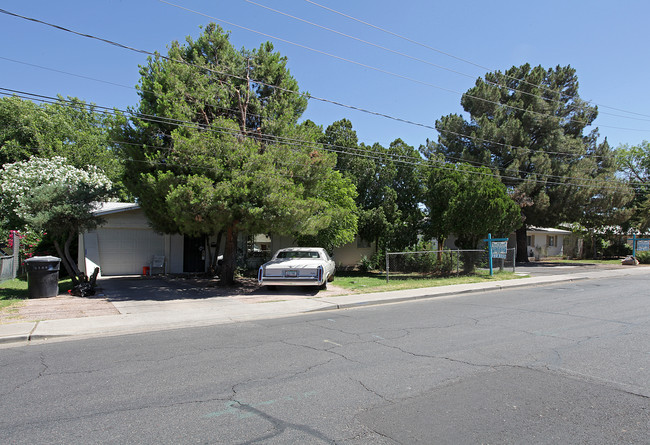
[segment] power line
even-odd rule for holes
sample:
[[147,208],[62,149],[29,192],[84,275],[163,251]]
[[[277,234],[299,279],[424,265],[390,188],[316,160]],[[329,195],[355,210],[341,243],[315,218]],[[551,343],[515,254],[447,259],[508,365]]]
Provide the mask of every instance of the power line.
[[[378,153],[377,151],[351,147],[339,146],[331,144],[323,144],[315,142],[260,133],[248,136],[267,142],[276,143],[304,148],[322,149],[336,153],[369,158],[384,161],[388,160],[413,165],[426,165],[427,161],[420,157],[416,158],[410,156],[387,153]],[[92,107],[106,110],[105,114],[113,114],[117,112],[128,114],[137,119],[157,123],[170,124],[195,129],[201,129],[217,133],[241,136],[240,131],[216,126],[204,127],[196,123],[182,120],[162,117],[105,107],[93,104]],[[602,183],[602,179],[594,178],[580,178],[532,173],[534,176],[561,179],[566,179],[572,181],[599,181],[595,184],[558,182],[547,180],[542,181],[535,179],[523,178],[519,177],[464,170],[468,173],[484,175],[502,179],[508,179],[518,182],[532,182],[544,185],[557,185],[583,187],[592,187]],[[36,97],[40,100],[49,103],[59,103],[63,102],[70,103],[68,100],[1,88],[2,90],[25,94]],[[444,163],[433,160],[427,162],[435,164],[437,168],[459,170],[456,168],[446,167]],[[171,147],[160,147],[152,146],[152,148],[171,150]],[[524,171],[519,170],[515,172],[527,175],[531,173]],[[604,187],[611,189],[620,189],[620,187]],[[492,166],[480,165],[489,169]]]
[[[327,99],[265,83],[257,80],[248,79],[243,77],[205,67],[202,67],[183,60],[174,59],[161,54],[139,49],[136,49],[126,45],[90,35],[73,31],[58,25],[54,25],[37,19],[29,18],[0,9],[0,12],[53,27],[67,32],[109,43],[118,47],[161,58],[175,63],[179,63],[190,66],[213,73],[219,74],[238,79],[243,81],[256,83],[277,90],[303,96],[308,99],[312,99],[381,117],[450,134],[465,138],[469,138],[484,143],[494,144],[508,148],[516,148],[533,152],[534,150],[523,147],[515,147],[509,144],[502,143],[495,141],[486,140],[469,135],[465,135],[446,130],[438,130],[435,126],[419,123],[409,120],[396,117],[383,113],[377,112]],[[265,34],[206,15],[208,17],[229,24],[264,35]],[[520,109],[499,103],[478,98],[481,100],[501,106],[520,110],[525,112],[526,110]],[[187,9],[167,2],[161,0],[160,1],[182,9]],[[201,15],[205,14],[188,9],[190,11]],[[550,116],[542,113],[531,112],[545,116]],[[557,152],[558,155],[566,155],[566,153]]]
[[[273,142],[316,149],[320,148],[338,153],[372,158],[382,160],[389,160],[414,165],[421,165],[424,160],[420,157],[416,158],[408,156],[388,153],[378,153],[374,151],[328,144],[324,144],[260,133],[251,135],[263,141]],[[134,112],[129,110],[125,111],[93,104],[92,107],[104,109],[106,114],[114,114],[116,111],[133,116],[133,118],[150,122],[175,125],[193,129],[201,129],[217,133],[238,136],[242,134],[237,130],[212,125],[205,127],[194,122],[162,117]],[[26,94],[36,97],[45,102],[55,104],[62,102],[71,102],[64,99],[45,96],[1,88],[0,90],[4,90]],[[599,181],[595,178],[581,178],[533,173],[536,176],[561,179]],[[521,182],[531,180],[519,177],[489,174],[483,174],[497,178],[503,178]],[[585,186],[594,186],[586,184],[573,184],[534,180],[532,182],[544,184],[555,184]],[[492,166],[475,162],[474,165],[492,169]],[[521,170],[512,171],[526,175],[532,174]],[[344,148],[345,151],[336,150],[332,148]],[[157,149],[166,149],[162,147],[151,146]],[[448,157],[455,162],[458,158]],[[373,156],[365,154],[370,152]],[[351,154],[350,150],[355,150]]]
[[[552,115],[509,105],[461,92],[407,76],[340,56],[320,50],[247,27],[195,10],[163,0],[158,0],[159,2],[167,4],[173,7],[199,15],[251,32],[261,35],[265,37],[292,45],[349,63],[368,69],[415,83],[430,87],[462,96],[470,97],[477,100],[502,107],[546,117],[558,118]],[[638,131],[647,132],[647,129],[638,129],[601,125],[604,128],[609,128],[630,131]],[[585,125],[591,125],[590,123],[569,117],[568,121],[574,122]]]
[[[250,0],[243,0],[248,3],[290,18],[330,32],[394,54],[456,74],[476,80],[476,76],[459,71],[395,50],[336,30],[305,19],[290,14]],[[484,82],[490,85],[500,88],[505,88],[511,91],[552,102],[563,104],[561,100],[549,98],[544,98],[537,94],[493,82],[485,78]],[[599,113],[622,118],[650,122],[650,119],[638,118],[610,113],[604,112]],[[536,85],[521,79],[511,76],[505,76],[519,82],[534,86],[545,91],[552,91],[540,85]],[[561,97],[570,97],[561,94]]]
[[[304,0],[313,5],[367,26],[400,39],[427,49],[465,63],[482,69],[488,72],[493,72],[497,73],[498,71],[444,51],[431,46],[409,38],[376,25],[370,23],[328,7],[317,3],[311,0]],[[585,101],[588,103],[592,103],[597,106],[622,112],[650,118],[650,115],[630,111],[600,104],[590,101]],[[516,80],[534,87],[547,89],[543,86],[528,82],[506,74],[498,73],[501,75],[512,80]]]
[[[505,147],[505,148],[522,150],[530,152],[537,152],[532,149],[480,138],[476,136],[466,135],[448,130],[444,130],[438,129],[434,126],[425,124],[362,108],[323,98],[297,92],[308,99],[318,100],[323,102],[368,114],[393,120],[410,125],[417,126],[460,137],[472,139],[480,143],[492,144]],[[140,88],[140,89],[108,81],[46,67],[0,56],[0,58],[8,61],[68,75],[131,89],[151,94],[155,96],[159,96],[156,92]],[[569,156],[586,156],[599,158],[602,156],[596,155],[583,155],[560,152],[545,151],[545,153],[554,155]],[[237,112],[238,110],[217,105],[211,105],[211,106],[233,112]],[[255,114],[248,114],[251,116],[265,119],[263,116]],[[201,69],[209,70],[211,69],[193,65],[191,65]],[[266,86],[274,87],[271,84]],[[230,93],[231,96],[235,93]],[[168,60],[173,61],[173,59]]]

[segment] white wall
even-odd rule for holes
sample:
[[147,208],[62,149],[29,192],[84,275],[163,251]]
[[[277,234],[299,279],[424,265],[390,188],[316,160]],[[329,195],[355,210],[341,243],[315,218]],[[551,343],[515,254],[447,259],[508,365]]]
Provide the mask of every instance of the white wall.
[[[359,238],[357,237],[354,241],[343,246],[334,249],[333,255],[333,259],[338,266],[347,267],[352,267],[358,265],[364,255],[368,257],[372,256],[375,252],[374,243],[370,243],[370,247],[359,247]],[[282,248],[291,247],[296,246],[292,237],[277,235],[273,235],[271,238],[271,249],[273,253]]]

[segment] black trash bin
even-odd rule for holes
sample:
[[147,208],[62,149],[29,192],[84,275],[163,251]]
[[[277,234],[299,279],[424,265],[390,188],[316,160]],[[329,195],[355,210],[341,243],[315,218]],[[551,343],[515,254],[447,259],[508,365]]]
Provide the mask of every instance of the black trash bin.
[[25,266],[27,274],[29,298],[41,298],[57,296],[59,291],[58,284],[60,265],[60,258],[52,256],[37,256],[25,260]]

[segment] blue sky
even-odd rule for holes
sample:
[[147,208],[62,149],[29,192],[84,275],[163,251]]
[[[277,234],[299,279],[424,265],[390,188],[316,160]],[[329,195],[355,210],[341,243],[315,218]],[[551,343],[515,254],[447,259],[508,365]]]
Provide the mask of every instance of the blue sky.
[[[154,0],[85,0],[41,1],[3,0],[2,9],[145,50],[165,52],[171,40],[183,40],[187,35],[198,36],[200,26],[214,21],[232,32],[231,40],[236,48],[253,48],[268,40],[288,59],[289,68],[303,91],[334,101],[430,126],[443,115],[462,112],[460,97],[486,70],[503,70],[526,63],[548,67],[570,65],[577,69],[581,97],[599,105],[600,114],[595,124],[613,146],[650,140],[650,102],[647,18],[650,14],[650,1],[495,1],[491,2],[410,0],[397,1],[373,0],[312,0],[317,3],[423,44],[418,45],[328,11],[305,0],[254,0],[258,3],[395,51],[391,52],[316,27],[243,0],[169,0],[175,4],[205,14],[201,15]],[[98,105],[123,109],[137,104],[138,65],[146,63],[146,56],[0,13],[0,87],[50,96],[75,96]],[[416,147],[430,139],[438,140],[436,131],[312,100],[304,116],[325,127],[340,118],[350,119],[362,142],[386,145],[398,137]],[[53,71],[57,70],[104,81],[100,82]]]

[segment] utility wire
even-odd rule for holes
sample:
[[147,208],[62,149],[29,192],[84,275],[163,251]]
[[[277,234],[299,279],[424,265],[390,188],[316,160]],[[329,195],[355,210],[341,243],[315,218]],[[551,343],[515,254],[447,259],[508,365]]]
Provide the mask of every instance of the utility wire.
[[[497,73],[498,71],[444,51],[412,39],[378,26],[362,20],[329,7],[322,5],[311,0],[304,0],[313,5],[367,26],[400,39],[435,52],[484,70],[488,72],[493,72]],[[600,107],[622,112],[650,118],[650,115],[626,110],[596,103],[588,100],[587,102]],[[534,87],[546,89],[545,87],[516,78],[503,73],[499,73],[501,76],[527,84]]]
[[[449,68],[387,47],[347,34],[319,24],[290,14],[250,0],[243,0],[248,3],[273,12],[330,32],[394,54],[456,74],[476,80],[476,76]],[[501,85],[485,78],[484,83],[500,88],[505,88],[513,92],[517,92],[524,95],[541,99],[546,101],[560,104],[564,104],[562,100],[541,97],[541,95],[522,90],[506,85]],[[650,119],[633,117],[605,112],[598,113],[628,119],[650,122]],[[540,85],[532,84],[522,79],[519,79],[512,76],[506,76],[519,82],[532,85],[545,91],[552,91]],[[569,96],[561,95],[562,97],[569,98]]]
[[[434,126],[421,123],[377,112],[331,100],[297,92],[308,99],[312,99],[360,112],[377,116],[407,124],[421,127],[437,131],[440,133],[471,139],[479,143],[501,146],[508,149],[515,149],[530,152],[537,152],[532,149],[480,138],[472,135],[466,135],[448,130],[442,129],[438,129]],[[124,87],[151,94],[157,97],[159,96],[156,92],[140,88],[131,87],[103,80],[46,67],[3,57],[1,59],[42,69],[69,75],[95,81]],[[599,158],[603,156],[588,154],[584,155],[561,152],[545,151],[546,154],[559,155],[565,157],[581,157],[585,156]],[[239,110],[215,105],[210,105],[215,107],[236,113]],[[255,114],[248,115],[262,119],[266,119],[265,117]],[[193,65],[200,69],[210,70],[211,69]],[[234,92],[229,94],[234,97]],[[228,75],[225,72],[220,74]],[[273,85],[266,85],[271,87]]]
[[[483,102],[492,104],[501,107],[529,113],[545,117],[558,118],[552,115],[509,105],[461,92],[407,76],[357,61],[323,51],[298,43],[240,25],[214,16],[163,0],[158,1],[179,9],[199,15],[251,32],[255,33],[274,40],[279,41],[311,51],[371,70],[419,84],[462,96],[469,97]],[[604,125],[600,127],[631,131],[647,132],[647,129],[638,129],[621,127]],[[572,118],[568,118],[567,121],[574,122],[584,125],[592,125],[588,122]]]
[[[411,165],[423,165],[431,164],[439,168],[451,170],[459,170],[455,167],[449,167],[439,161],[433,160],[426,160],[409,156],[390,153],[379,153],[374,150],[365,150],[361,148],[357,148],[325,144],[298,139],[282,137],[274,135],[250,132],[249,136],[265,142],[294,146],[302,148],[322,149],[336,153],[369,158],[385,161],[389,160]],[[176,125],[188,128],[208,130],[217,133],[238,136],[242,135],[239,131],[223,127],[213,126],[206,127],[193,122],[161,117],[106,107],[93,104],[92,107],[106,110],[105,114],[113,114],[117,112],[132,115],[134,118],[150,122]],[[592,184],[559,182],[547,180],[541,181],[536,179],[532,180],[515,176],[511,176],[463,170],[459,169],[467,173],[476,174],[521,182],[526,181],[544,185],[549,184],[582,187],[592,187],[601,184],[603,179],[593,178],[580,178],[532,173],[536,177],[542,177],[564,179],[571,181],[592,181]],[[14,93],[21,93],[40,98],[43,102],[52,103],[71,102],[64,99],[0,88],[0,90],[10,91]],[[158,147],[153,145],[151,147],[159,150],[172,149],[169,147]],[[525,171],[512,171],[527,175],[532,174]],[[623,186],[617,187],[604,187],[611,189],[619,189]],[[494,167],[484,165],[480,165],[489,169]]]
[[[379,153],[374,150],[369,150],[325,144],[325,148],[319,143],[266,134],[256,133],[249,130],[249,137],[254,137],[264,141],[299,146],[304,148],[321,149],[334,152],[383,160],[389,160],[414,165],[421,165],[427,161],[420,157],[414,157],[389,153]],[[241,131],[213,125],[207,127],[193,122],[161,117],[126,110],[119,110],[112,108],[99,106],[93,103],[92,107],[106,110],[105,114],[112,114],[119,112],[133,116],[133,118],[149,122],[174,125],[194,129],[200,129],[222,134],[228,134],[232,136],[241,136]],[[537,173],[531,173],[537,177],[543,177],[572,180],[603,181],[596,178],[578,178]],[[45,103],[58,104],[62,102],[71,102],[64,99],[45,96],[29,93],[18,92],[40,98]],[[518,181],[531,180],[519,177],[481,173],[476,173],[499,178],[504,178]],[[586,184],[574,184],[534,180],[532,182],[543,184],[557,184],[583,186],[594,186]],[[495,168],[489,165],[469,162],[475,166],[481,166],[490,169]],[[520,173],[530,176],[530,172],[519,170],[510,171]],[[151,145],[151,147],[159,150],[167,148]],[[7,90],[15,93],[18,91],[0,88],[0,90]],[[332,148],[344,148],[345,151],[336,150]],[[440,161],[429,161],[440,165]],[[467,161],[445,156],[454,160]],[[365,153],[370,153],[374,156],[369,156]],[[69,104],[73,107],[77,104]],[[438,165],[442,168],[446,167]]]
[[[203,67],[181,60],[171,58],[158,53],[132,48],[127,45],[125,45],[105,39],[69,30],[61,26],[55,25],[35,19],[26,17],[0,9],[0,13],[4,13],[10,15],[39,23],[82,36],[92,38],[109,43],[118,47],[135,51],[164,59],[176,63],[180,63],[213,73],[223,75],[245,81],[259,84],[280,91],[303,96],[308,99],[312,99],[381,117],[446,133],[465,138],[469,138],[483,143],[487,143],[502,146],[508,148],[516,148],[531,151],[535,151],[524,147],[515,147],[510,144],[502,143],[495,141],[485,140],[474,136],[457,133],[447,130],[439,130],[434,126],[420,123],[409,120],[396,117],[383,113],[377,112],[327,99],[265,83],[260,81],[248,79],[243,77],[205,67]],[[493,101],[486,101],[494,104],[508,108],[515,108]],[[186,9],[161,0],[160,1],[182,9]],[[541,113],[531,112],[548,117],[548,115]],[[202,15],[206,15],[199,12],[187,10]],[[558,152],[554,154],[565,155],[567,154]],[[217,18],[206,16],[221,21]],[[223,21],[224,23],[231,23]],[[518,110],[527,111],[522,109]],[[251,30],[253,32],[259,32]]]

